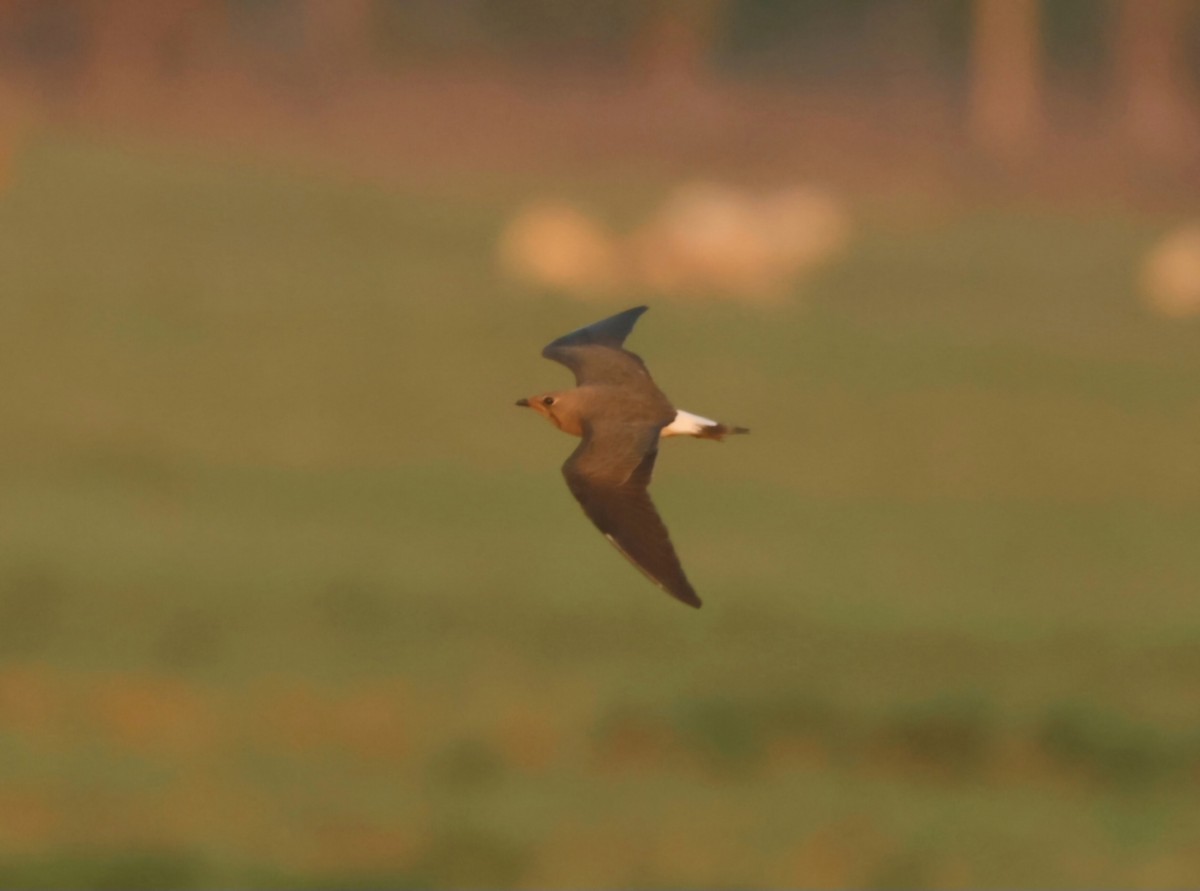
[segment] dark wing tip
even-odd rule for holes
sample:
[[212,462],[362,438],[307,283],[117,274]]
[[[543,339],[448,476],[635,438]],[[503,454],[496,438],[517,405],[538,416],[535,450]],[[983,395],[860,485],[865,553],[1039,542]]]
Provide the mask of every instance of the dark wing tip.
[[[613,533],[601,529],[606,539],[634,566],[653,583],[675,599],[694,608],[701,608],[702,602],[685,576],[668,538],[665,542],[666,554],[669,555],[665,573],[661,560],[655,558],[652,562],[659,564],[656,571],[647,565],[646,554],[636,555],[620,543]],[[657,523],[661,528],[661,522],[655,513]]]
[[620,348],[632,330],[638,318],[648,310],[648,306],[642,305],[624,311],[591,324],[558,338],[547,345],[543,351],[543,355],[557,348],[588,345],[599,345]]

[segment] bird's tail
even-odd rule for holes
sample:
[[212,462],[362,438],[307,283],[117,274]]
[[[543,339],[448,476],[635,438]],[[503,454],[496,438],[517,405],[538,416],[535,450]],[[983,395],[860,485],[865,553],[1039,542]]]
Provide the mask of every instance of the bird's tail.
[[677,410],[676,419],[661,431],[661,436],[666,437],[680,435],[689,435],[697,438],[721,441],[727,435],[749,433],[748,428],[730,425],[681,410]]

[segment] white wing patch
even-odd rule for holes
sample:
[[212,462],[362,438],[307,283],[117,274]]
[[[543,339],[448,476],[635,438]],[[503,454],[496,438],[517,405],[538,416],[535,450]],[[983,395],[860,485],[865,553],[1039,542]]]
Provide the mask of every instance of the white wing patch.
[[697,415],[678,409],[675,419],[661,431],[661,437],[667,437],[677,435],[690,435],[694,436],[702,432],[707,428],[719,426],[719,422],[714,420]]

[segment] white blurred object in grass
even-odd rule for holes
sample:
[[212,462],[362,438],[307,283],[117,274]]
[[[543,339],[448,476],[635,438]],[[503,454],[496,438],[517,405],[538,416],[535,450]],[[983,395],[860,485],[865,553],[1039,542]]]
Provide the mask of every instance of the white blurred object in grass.
[[778,283],[772,267],[771,246],[759,223],[757,207],[753,198],[737,189],[717,183],[692,183],[680,187],[671,194],[649,221],[631,236],[629,243],[634,268],[640,280],[653,290],[669,294],[711,293],[743,296],[750,295],[775,296],[778,292]]
[[643,225],[621,240],[582,212],[564,203],[534,204],[517,213],[501,235],[499,251],[502,268],[518,280],[584,298],[619,291],[647,291],[680,298],[704,297],[770,303],[787,299],[803,278],[844,251],[853,232],[849,213],[843,202],[830,192],[812,187],[794,186],[759,195],[717,182],[693,182],[677,187]]
[[808,186],[793,186],[758,195],[721,184],[700,182],[681,186],[672,193],[650,220],[630,237],[631,265],[643,285],[661,293],[684,297],[705,296],[766,303],[786,299],[809,273],[837,257],[848,245],[852,230],[850,215],[843,202],[830,192]]
[[835,259],[847,249],[852,235],[852,221],[846,204],[831,191],[812,186],[799,186],[779,190],[759,200],[758,216],[763,235],[771,245],[773,259],[784,275],[794,278]]
[[1178,228],[1161,239],[1148,253],[1142,265],[1140,285],[1142,297],[1155,312],[1171,318],[1182,318],[1200,314],[1200,223],[1191,223]]
[[498,246],[498,259],[502,270],[518,281],[579,296],[600,295],[611,291],[620,283],[620,248],[615,238],[601,225],[584,212],[564,202],[538,202],[519,210],[502,232]]

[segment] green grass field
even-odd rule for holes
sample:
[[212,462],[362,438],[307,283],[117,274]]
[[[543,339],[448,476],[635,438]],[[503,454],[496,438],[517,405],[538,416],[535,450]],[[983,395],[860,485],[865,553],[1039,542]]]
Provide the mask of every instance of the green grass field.
[[[585,304],[519,290],[493,273],[492,244],[520,189],[493,182],[403,190],[48,137],[23,153],[0,212],[0,885],[28,887],[369,886],[1177,886],[1200,875],[1200,327],[1150,318],[1132,291],[1139,256],[1169,221],[1016,207],[911,218],[865,205],[853,251],[780,308],[654,300]],[[667,442],[653,491],[706,608],[688,611],[645,582],[586,523],[557,472],[573,443],[512,401],[570,380],[538,352],[553,337],[638,301],[653,304],[631,340],[677,405],[754,428],[730,443]],[[667,182],[605,200],[602,182],[563,183],[615,214],[656,198]]]

